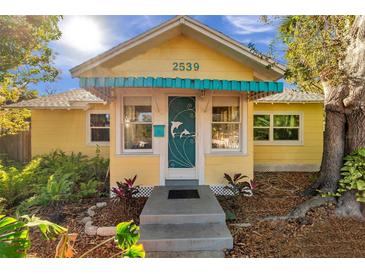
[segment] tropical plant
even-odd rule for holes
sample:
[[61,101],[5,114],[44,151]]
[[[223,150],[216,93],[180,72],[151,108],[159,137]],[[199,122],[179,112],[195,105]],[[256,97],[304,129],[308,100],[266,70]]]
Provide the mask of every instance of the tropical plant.
[[[90,158],[80,153],[73,153],[67,154],[61,151],[57,150],[55,151],[35,158],[24,166],[15,163],[0,161],[0,197],[3,201],[3,206],[7,209],[15,207],[22,203],[22,208],[26,209],[40,201],[39,197],[43,195],[42,199],[55,201],[59,200],[56,196],[61,199],[65,199],[90,197],[99,195],[99,182],[105,181],[109,161],[101,157],[98,151],[95,157]],[[56,194],[58,191],[60,195]]]
[[253,196],[253,191],[256,187],[256,186],[255,182],[248,177],[239,173],[234,174],[232,178],[228,173],[224,173],[224,178],[226,179],[227,183],[226,187],[225,185],[225,189],[226,189],[233,193],[233,195]]
[[23,258],[27,256],[27,252],[31,246],[31,242],[29,236],[29,230],[33,227],[37,227],[45,239],[49,240],[49,239],[53,240],[59,235],[67,232],[67,229],[46,220],[42,220],[34,216],[30,217],[25,215],[19,218],[19,220],[11,217],[7,217],[4,215],[0,215],[0,258]]
[[80,188],[78,192],[78,196],[82,198],[86,198],[95,197],[98,192],[98,188],[100,187],[101,183],[93,178],[85,183],[81,183],[80,186]]
[[112,192],[115,194],[117,199],[127,202],[131,200],[135,194],[139,193],[139,186],[134,186],[134,184],[137,178],[137,175],[136,175],[132,178],[126,178],[125,177],[124,182],[116,182],[117,186],[112,188]]
[[335,194],[327,193],[322,193],[322,196],[326,197],[331,196],[341,197],[345,192],[350,191],[355,191],[356,201],[365,203],[365,148],[361,148],[344,157],[344,161],[345,159],[344,165],[341,170],[342,179],[339,180],[339,187]]
[[119,223],[116,228],[116,236],[108,239],[102,242],[96,246],[86,252],[80,256],[80,258],[84,257],[89,254],[93,251],[99,248],[109,242],[114,241],[116,245],[121,251],[113,256],[112,257],[120,256],[124,258],[145,258],[145,252],[142,244],[138,244],[140,237],[140,229],[131,219],[131,221]]

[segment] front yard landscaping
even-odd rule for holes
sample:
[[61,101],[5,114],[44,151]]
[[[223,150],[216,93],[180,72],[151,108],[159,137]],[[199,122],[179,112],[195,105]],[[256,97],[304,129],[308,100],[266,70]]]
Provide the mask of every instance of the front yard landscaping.
[[[334,205],[329,204],[310,211],[305,218],[290,221],[280,220],[273,221],[265,220],[265,217],[285,215],[291,211],[293,207],[306,199],[297,194],[312,182],[315,173],[290,173],[255,173],[257,186],[252,197],[219,197],[219,201],[225,210],[230,210],[236,215],[236,219],[228,222],[228,226],[234,238],[234,249],[226,251],[226,257],[365,257],[365,228],[363,222],[351,219],[340,219],[334,215]],[[78,202],[61,204],[43,208],[36,215],[45,219],[50,219],[69,229],[70,232],[79,233],[75,246],[75,257],[77,257],[106,239],[106,237],[85,235],[84,224],[80,222],[88,208],[99,202],[107,202],[107,206],[97,210],[93,221],[98,225],[109,226],[117,224],[118,222],[132,219],[138,224],[138,217],[145,203],[146,198],[134,198],[130,206],[126,207],[120,202],[113,202],[106,198],[95,198]],[[31,235],[33,241],[29,255],[39,257],[53,257],[57,242],[45,242],[37,231]],[[87,257],[112,257],[119,252],[112,241],[87,255]]]

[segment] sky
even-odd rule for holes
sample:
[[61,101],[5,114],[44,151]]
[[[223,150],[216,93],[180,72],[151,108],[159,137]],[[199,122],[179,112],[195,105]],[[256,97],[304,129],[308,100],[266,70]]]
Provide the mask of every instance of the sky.
[[[64,16],[59,26],[62,33],[61,39],[50,43],[50,46],[53,50],[55,54],[54,63],[55,67],[59,69],[60,73],[58,78],[55,82],[38,84],[36,88],[41,95],[65,91],[79,86],[78,80],[72,78],[69,69],[103,52],[156,26],[173,17],[174,16]],[[275,26],[263,24],[260,20],[258,16],[190,16],[205,24],[246,45],[253,43],[256,49],[264,53],[268,53],[270,48],[270,44],[277,36],[277,34]],[[283,45],[276,42],[276,48],[282,50],[274,52],[278,62],[285,63],[283,56]]]

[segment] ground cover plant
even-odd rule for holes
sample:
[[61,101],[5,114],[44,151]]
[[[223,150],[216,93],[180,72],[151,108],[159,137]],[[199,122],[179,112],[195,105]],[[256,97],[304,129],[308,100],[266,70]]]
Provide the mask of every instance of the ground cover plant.
[[27,210],[32,206],[56,203],[63,201],[73,201],[85,198],[96,197],[104,188],[104,183],[106,180],[108,165],[108,160],[101,157],[98,149],[95,157],[90,158],[80,153],[67,153],[57,150],[54,152],[36,157],[27,164],[23,166],[19,164],[0,162],[0,209],[5,210],[14,210],[15,208],[21,213],[27,213]]

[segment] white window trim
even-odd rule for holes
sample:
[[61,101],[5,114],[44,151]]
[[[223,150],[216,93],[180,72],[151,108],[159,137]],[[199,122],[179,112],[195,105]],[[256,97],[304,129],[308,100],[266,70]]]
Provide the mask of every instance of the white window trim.
[[[89,146],[108,146],[110,145],[111,129],[111,125],[108,126],[110,127],[99,127],[100,128],[109,128],[109,140],[108,142],[104,142],[96,141],[98,142],[92,141],[91,140],[91,123],[90,125],[91,114],[106,114],[110,115],[110,112],[107,110],[88,110],[86,114],[86,144]],[[97,128],[97,127],[93,127],[93,128]]]
[[[270,115],[270,126],[268,127],[261,127],[264,128],[269,128],[269,140],[267,141],[262,141],[254,140],[254,145],[275,145],[281,146],[279,145],[288,146],[300,146],[304,145],[304,131],[303,133],[304,125],[304,113],[302,112],[284,111],[257,111],[252,115]],[[273,121],[273,116],[275,115],[299,115],[299,140],[273,140],[273,128],[274,130]],[[252,131],[254,131],[254,126],[253,124]],[[290,128],[288,127],[282,127],[285,128]]]
[[[248,153],[245,150],[246,146],[242,143],[247,140],[247,133],[244,132],[245,128],[247,132],[247,130],[243,123],[246,119],[246,115],[244,115],[244,109],[246,109],[243,105],[243,99],[242,95],[238,94],[237,95],[227,94],[212,94],[211,98],[210,113],[210,125],[209,129],[210,143],[209,145],[210,149],[210,154],[215,155],[213,154],[220,155],[240,155]],[[213,123],[217,123],[228,124],[230,123],[235,124],[239,124],[239,147],[236,149],[221,149],[213,148],[212,145],[212,127]],[[213,99],[217,97],[228,97],[226,96],[233,97],[237,97],[239,100],[239,116],[240,120],[237,122],[213,122]]]
[[[130,94],[132,95],[124,95],[120,96],[119,103],[120,101],[120,107],[119,118],[120,116],[118,127],[119,125],[120,137],[119,141],[120,147],[120,154],[125,155],[149,155],[153,154],[153,147],[154,149],[153,140],[153,106],[152,102],[153,98],[152,95],[136,95]],[[124,121],[124,98],[126,98],[127,97],[150,97],[151,99],[151,122],[131,122],[128,124],[151,124],[152,130],[151,129],[152,135],[152,148],[150,149],[125,149],[124,136],[124,127],[126,123]]]

